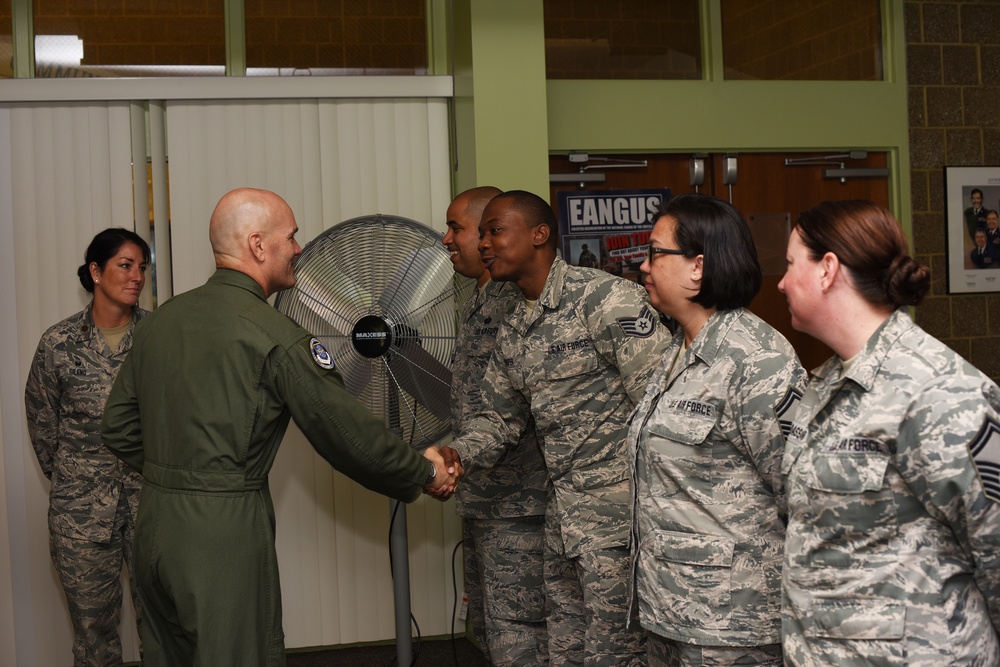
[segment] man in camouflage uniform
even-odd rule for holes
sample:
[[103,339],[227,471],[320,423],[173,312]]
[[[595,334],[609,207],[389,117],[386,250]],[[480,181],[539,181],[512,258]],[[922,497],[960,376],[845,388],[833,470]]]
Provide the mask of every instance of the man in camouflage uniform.
[[[463,519],[463,546],[469,615],[474,634],[495,667],[525,667],[547,664],[542,558],[544,519],[548,480],[532,423],[516,445],[492,468],[467,475],[457,493],[457,512]],[[464,305],[453,366],[452,399],[452,420],[456,431],[482,407],[480,388],[502,318],[522,296],[513,283],[491,281],[478,250],[480,218],[486,205],[501,190],[490,187],[480,187],[460,193],[446,211],[448,231],[443,240],[458,274],[477,280],[477,290]]]
[[787,665],[825,665],[994,666],[1000,664],[1000,444],[1000,389],[957,354],[917,327],[902,309],[892,314],[848,365],[836,355],[817,370],[810,388],[796,407],[781,471],[787,476],[789,519],[783,575],[783,635]]
[[543,444],[543,455],[553,487],[546,513],[545,588],[548,599],[549,658],[552,665],[624,666],[643,664],[643,637],[638,627],[627,628],[627,597],[631,586],[627,545],[629,529],[629,465],[625,448],[626,424],[667,341],[667,334],[638,285],[593,269],[573,267],[556,257],[556,227],[551,208],[543,199],[525,191],[511,191],[492,199],[484,212],[480,227],[480,252],[493,280],[512,281],[524,297],[504,319],[483,383],[483,409],[467,422],[453,447],[472,468],[492,467],[506,449],[515,446],[532,417]]
[[[129,569],[141,478],[103,446],[100,435],[101,413],[117,372],[131,348],[132,330],[127,331],[113,351],[91,319],[91,307],[51,327],[40,339],[24,392],[30,439],[44,476],[51,481],[49,512],[50,552],[74,620],[74,665],[121,665],[122,649],[118,630],[122,600],[120,580],[123,554]],[[135,308],[132,325],[148,312]],[[140,608],[133,588],[133,608]]]

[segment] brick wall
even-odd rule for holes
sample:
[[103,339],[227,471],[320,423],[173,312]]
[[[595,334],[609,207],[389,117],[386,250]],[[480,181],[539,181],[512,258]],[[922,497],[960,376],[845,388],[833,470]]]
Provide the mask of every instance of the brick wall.
[[753,0],[722,0],[722,19],[725,74],[727,79],[792,80],[881,80],[880,27],[879,4],[876,0]]
[[[907,0],[905,7],[914,254],[932,268],[932,291],[916,311],[917,323],[947,344],[996,381],[1000,379],[1000,294],[949,295],[947,289],[944,166],[1000,166],[1000,1],[954,2]],[[998,203],[986,202],[993,209]]]
[[245,0],[248,67],[340,68],[358,70],[352,73],[363,74],[373,69],[402,73],[425,72],[427,68],[425,7],[423,0]]
[[674,0],[668,3],[658,0],[544,0],[546,70],[548,79],[701,79],[700,34],[697,0]]
[[205,0],[183,0],[167,3],[129,2],[54,0],[34,0],[34,28],[36,35],[76,35],[83,40],[84,55],[81,65],[88,66],[116,65],[225,65],[225,42],[223,4],[217,1]]
[[[319,68],[345,70],[353,74],[372,73],[426,73],[427,66],[424,0],[245,0],[247,65],[253,67],[300,69]],[[126,2],[107,0],[34,0],[34,27],[37,35],[76,35],[84,40],[84,67],[151,65],[225,66],[225,36],[224,3],[220,0],[176,0],[172,2]],[[73,76],[63,70],[40,73],[49,76]]]
[[0,0],[0,78],[8,78],[13,77],[13,64],[12,60],[13,56],[12,39],[12,21],[11,0]]

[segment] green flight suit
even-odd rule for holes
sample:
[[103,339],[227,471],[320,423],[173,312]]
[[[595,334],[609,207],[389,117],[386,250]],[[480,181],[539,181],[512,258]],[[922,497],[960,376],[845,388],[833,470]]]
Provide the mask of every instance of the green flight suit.
[[427,480],[430,465],[422,455],[388,433],[383,424],[348,393],[330,355],[315,338],[267,303],[262,288],[248,276],[232,270],[218,270],[204,286],[175,297],[142,321],[135,329],[132,353],[124,363],[106,405],[101,431],[106,445],[125,462],[144,474],[135,534],[134,564],[144,615],[144,658],[146,667],[190,665],[212,667],[285,664],[278,571],[274,543],[275,517],[266,479],[291,416],[323,458],[366,487],[404,501],[415,500]]

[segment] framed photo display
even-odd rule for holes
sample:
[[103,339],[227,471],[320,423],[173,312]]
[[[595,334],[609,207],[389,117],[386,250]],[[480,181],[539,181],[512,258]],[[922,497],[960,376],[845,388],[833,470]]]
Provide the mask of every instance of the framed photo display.
[[1000,166],[979,167],[945,167],[945,191],[948,282],[948,293],[1000,292]]

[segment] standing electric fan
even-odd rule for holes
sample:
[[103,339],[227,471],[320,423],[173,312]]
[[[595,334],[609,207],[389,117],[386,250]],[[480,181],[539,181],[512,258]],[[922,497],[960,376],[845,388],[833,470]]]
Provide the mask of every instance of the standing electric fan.
[[[450,406],[451,369],[458,324],[458,310],[475,286],[475,281],[455,274],[441,234],[422,224],[402,217],[380,214],[348,220],[328,229],[306,245],[295,267],[296,286],[278,294],[275,306],[320,340],[329,351],[349,391],[411,446],[422,449],[439,441],[451,431]],[[405,504],[392,500],[391,507],[390,553],[392,562],[398,667],[409,667],[412,659],[412,646]]]

